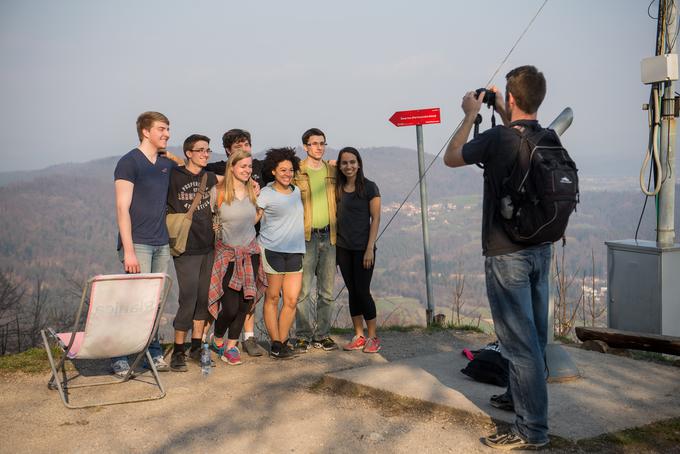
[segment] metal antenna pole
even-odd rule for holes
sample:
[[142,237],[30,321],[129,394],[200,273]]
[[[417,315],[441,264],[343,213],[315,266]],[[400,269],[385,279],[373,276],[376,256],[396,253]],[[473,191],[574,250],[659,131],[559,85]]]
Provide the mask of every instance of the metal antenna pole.
[[[548,317],[548,341],[546,346],[545,355],[546,366],[548,370],[548,382],[558,382],[576,379],[580,377],[578,369],[568,353],[559,343],[555,343],[554,336],[554,307],[555,287],[551,279],[550,288],[549,306]],[[560,136],[569,128],[573,120],[573,112],[571,108],[567,107],[552,121],[548,128],[553,130]],[[555,276],[555,262],[551,259],[551,276]],[[552,256],[556,254],[554,243],[552,249]]]
[[[661,173],[663,181],[659,194],[659,216],[657,224],[657,242],[667,245],[671,245],[675,242],[674,219],[675,185],[675,165],[676,121],[674,114],[675,81],[665,81],[664,85],[663,98],[661,111],[662,117],[660,132],[660,149]],[[677,7],[674,1],[665,1],[667,22],[667,30],[665,37],[672,41],[666,43],[665,53],[676,53],[677,31],[678,27],[677,18]]]
[[419,177],[420,191],[421,213],[423,238],[424,258],[427,299],[426,320],[427,326],[432,325],[434,318],[434,300],[432,291],[431,272],[431,263],[429,242],[428,213],[427,188],[424,174],[425,170],[424,155],[424,145],[422,125],[416,125],[417,142]]

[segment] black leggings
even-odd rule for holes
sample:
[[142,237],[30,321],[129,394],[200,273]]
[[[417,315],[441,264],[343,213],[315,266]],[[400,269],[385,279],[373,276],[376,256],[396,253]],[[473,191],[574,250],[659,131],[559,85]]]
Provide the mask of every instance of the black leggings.
[[[236,291],[228,287],[234,270],[234,262],[231,262],[223,279],[222,284],[224,293],[220,300],[221,304],[221,310],[215,323],[214,335],[219,338],[223,338],[228,329],[228,339],[233,340],[238,340],[242,330],[246,316],[250,311],[254,303],[253,299],[245,300],[243,290]],[[259,267],[259,255],[252,255],[251,259],[255,275]]]
[[375,303],[370,292],[370,287],[373,271],[373,267],[365,269],[363,265],[363,258],[365,251],[355,251],[336,246],[336,261],[339,267],[349,294],[349,306],[351,317],[362,316],[367,321],[372,320],[376,318],[376,308]]

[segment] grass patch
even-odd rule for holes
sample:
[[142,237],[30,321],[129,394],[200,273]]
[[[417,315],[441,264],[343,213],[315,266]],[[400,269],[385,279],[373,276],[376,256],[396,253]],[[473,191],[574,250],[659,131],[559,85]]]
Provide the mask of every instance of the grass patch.
[[330,331],[332,335],[333,334],[339,335],[346,334],[350,334],[354,333],[354,329],[350,327],[343,328],[341,327],[331,327]]
[[555,334],[554,337],[555,340],[560,342],[564,344],[574,344],[576,343],[574,339],[568,336]]
[[[17,354],[6,355],[0,356],[0,372],[13,372],[36,373],[42,373],[50,370],[49,362],[44,348],[32,348]],[[55,346],[52,351],[55,358],[59,357],[61,350]]]
[[[434,324],[427,327],[419,325],[391,325],[378,327],[378,332],[399,332],[403,333],[407,332],[422,331],[426,333],[431,333],[451,330],[476,332],[484,334],[487,332],[484,329],[475,325],[467,324],[456,325],[456,324],[449,323],[443,326]],[[331,327],[331,334],[353,334],[355,329],[349,328]]]
[[589,439],[579,441],[576,445],[582,450],[586,452],[616,453],[623,452],[637,453],[644,452],[680,452],[680,418],[673,418],[643,426],[603,435]]
[[668,356],[661,353],[636,350],[629,350],[629,351],[633,359],[640,360],[648,361],[652,362],[680,367],[680,358]]
[[475,332],[483,334],[487,333],[486,332],[481,326],[469,324],[462,324],[458,325],[458,324],[451,323],[446,327],[449,329],[457,330],[462,331],[468,331]]

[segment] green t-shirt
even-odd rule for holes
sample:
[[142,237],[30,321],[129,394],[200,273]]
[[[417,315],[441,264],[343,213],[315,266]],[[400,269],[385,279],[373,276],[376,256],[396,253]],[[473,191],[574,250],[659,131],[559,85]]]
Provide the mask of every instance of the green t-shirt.
[[312,228],[322,228],[328,226],[330,222],[325,180],[327,176],[327,171],[325,166],[323,166],[319,169],[314,169],[307,167],[307,173],[309,177],[309,181],[311,193],[312,209]]

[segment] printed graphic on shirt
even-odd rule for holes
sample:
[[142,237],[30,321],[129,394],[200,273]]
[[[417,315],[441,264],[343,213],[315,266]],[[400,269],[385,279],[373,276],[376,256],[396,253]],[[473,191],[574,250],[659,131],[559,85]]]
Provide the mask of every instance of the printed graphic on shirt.
[[[181,186],[177,195],[177,199],[182,202],[183,206],[188,212],[194,199],[200,188],[200,181],[193,181]],[[206,187],[201,203],[197,206],[196,211],[200,211],[208,207],[210,203],[210,194]]]

